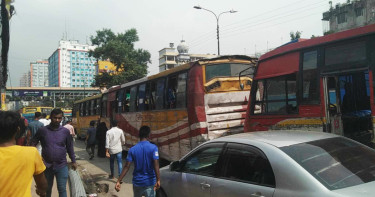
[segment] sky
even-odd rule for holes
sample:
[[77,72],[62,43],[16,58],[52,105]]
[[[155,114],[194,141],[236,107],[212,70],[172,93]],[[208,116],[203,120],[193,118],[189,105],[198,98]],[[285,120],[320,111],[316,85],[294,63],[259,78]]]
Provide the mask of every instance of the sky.
[[[13,4],[17,13],[10,19],[10,33],[9,66],[10,78],[6,86],[17,87],[22,74],[30,70],[30,62],[42,59],[48,59],[56,49],[65,32],[69,40],[77,40],[81,43],[90,43],[90,36],[95,35],[97,30],[108,28],[117,33],[122,33],[134,27],[138,32],[139,40],[134,47],[150,51],[152,63],[148,64],[148,75],[158,73],[159,50],[169,46],[173,42],[176,48],[183,38],[190,48],[188,53],[197,54],[217,54],[216,20],[215,15],[207,11],[192,8],[199,5],[217,14],[231,10],[238,11],[234,13],[227,13],[220,15],[219,21],[220,43],[220,51],[221,55],[243,54],[252,56],[256,53],[262,53],[290,41],[290,32],[302,31],[302,38],[309,38],[313,35],[318,36],[322,35],[324,30],[328,28],[327,22],[322,22],[322,13],[329,9],[329,0],[230,0],[147,0],[128,1],[122,0],[16,0]],[[346,2],[346,0],[332,0],[333,4]]]

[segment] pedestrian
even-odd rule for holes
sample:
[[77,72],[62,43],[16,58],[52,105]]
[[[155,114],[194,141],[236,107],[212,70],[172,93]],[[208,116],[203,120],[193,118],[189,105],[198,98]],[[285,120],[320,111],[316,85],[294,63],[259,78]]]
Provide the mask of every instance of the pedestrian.
[[143,126],[140,128],[139,135],[140,141],[128,151],[128,153],[125,164],[124,169],[119,177],[115,186],[116,191],[119,191],[121,188],[122,179],[124,178],[129,169],[130,165],[134,162],[134,167],[132,183],[133,183],[133,189],[134,197],[139,197],[143,196],[148,197],[155,197],[156,190],[160,188],[159,156],[157,146],[149,142],[150,132],[150,128],[147,126]]
[[45,127],[46,126],[49,125],[51,121],[46,119],[47,115],[46,113],[42,113],[42,117],[39,121],[43,123]]
[[118,128],[118,123],[115,119],[111,121],[111,125],[112,127],[111,129],[107,131],[106,138],[106,146],[105,144],[106,152],[106,157],[111,159],[110,160],[110,169],[111,173],[109,177],[111,179],[115,178],[114,177],[114,162],[115,158],[116,158],[118,166],[118,175],[120,175],[122,170],[122,147],[125,143],[125,138],[122,129]]
[[72,136],[74,142],[75,133],[74,128],[72,125],[72,120],[70,119],[68,119],[65,125],[63,126],[69,130],[71,136]]
[[72,162],[72,167],[75,171],[77,167],[75,156],[72,138],[68,129],[59,125],[63,117],[63,113],[61,109],[53,109],[50,114],[51,123],[47,126],[40,128],[32,140],[32,145],[36,145],[40,140],[42,147],[42,156],[45,164],[47,168],[45,171],[45,175],[48,183],[47,197],[51,197],[52,188],[54,180],[54,177],[56,177],[58,193],[59,193],[59,197],[67,197],[66,187],[68,175],[68,169],[66,156],[67,152]]
[[90,126],[87,132],[86,138],[85,143],[86,141],[86,150],[88,153],[90,157],[90,159],[91,161],[94,157],[94,153],[96,142],[96,134],[95,121],[93,120],[91,121],[90,122]]
[[[30,122],[28,127],[29,129],[28,140],[28,144],[32,143],[31,142],[31,139],[34,137],[39,128],[43,127],[44,125],[43,123],[38,120],[42,117],[42,116],[41,112],[35,112],[34,115],[34,121]],[[37,150],[41,156],[42,148],[40,142],[36,145]]]
[[98,147],[98,151],[97,153],[98,157],[106,157],[106,151],[105,147],[106,139],[106,134],[108,129],[105,122],[100,122],[97,127],[96,140],[97,138]]
[[16,197],[31,197],[31,191],[32,179],[33,177],[36,184],[36,193],[40,196],[44,197],[46,195],[47,183],[44,172],[46,168],[37,150],[33,147],[25,147],[16,145],[16,136],[24,125],[24,120],[22,120],[19,113],[11,111],[0,111],[0,184],[0,190],[1,196]]

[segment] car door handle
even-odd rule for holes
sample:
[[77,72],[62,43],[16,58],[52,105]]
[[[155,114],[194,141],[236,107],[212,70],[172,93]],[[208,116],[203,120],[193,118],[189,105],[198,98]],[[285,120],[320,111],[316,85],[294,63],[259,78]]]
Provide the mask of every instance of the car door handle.
[[205,183],[200,183],[202,189],[206,189],[210,188],[210,184],[208,184],[204,182]]
[[266,197],[262,195],[261,192],[257,192],[252,194],[251,193],[251,197]]

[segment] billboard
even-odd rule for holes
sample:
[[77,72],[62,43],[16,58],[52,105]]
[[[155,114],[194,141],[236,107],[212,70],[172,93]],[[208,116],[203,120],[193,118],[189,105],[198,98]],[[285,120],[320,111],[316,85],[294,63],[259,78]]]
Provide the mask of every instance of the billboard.
[[29,96],[49,96],[49,92],[48,91],[36,90],[14,90],[12,93],[12,95],[16,97]]

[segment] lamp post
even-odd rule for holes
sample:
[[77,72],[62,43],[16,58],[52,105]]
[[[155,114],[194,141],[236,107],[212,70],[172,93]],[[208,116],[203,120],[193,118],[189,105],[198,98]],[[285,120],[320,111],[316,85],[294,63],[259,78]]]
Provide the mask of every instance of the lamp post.
[[233,9],[229,11],[222,12],[219,14],[218,15],[216,14],[212,11],[204,8],[200,6],[194,6],[195,9],[200,9],[205,10],[212,13],[212,15],[213,13],[217,21],[217,35],[218,51],[218,55],[220,55],[220,47],[219,32],[219,19],[222,14],[227,13],[234,13],[238,12],[234,10]]

